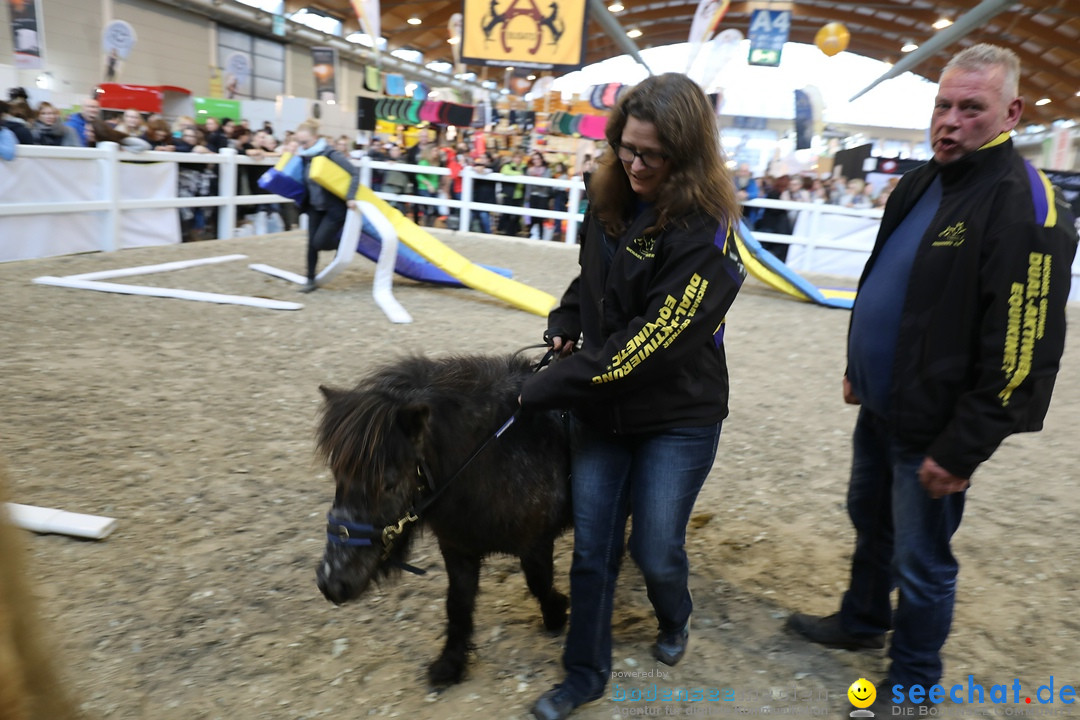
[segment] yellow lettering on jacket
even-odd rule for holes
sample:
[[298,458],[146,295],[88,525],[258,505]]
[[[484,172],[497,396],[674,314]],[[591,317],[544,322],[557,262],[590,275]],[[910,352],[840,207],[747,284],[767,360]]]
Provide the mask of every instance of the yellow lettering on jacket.
[[1030,374],[1036,341],[1043,337],[1048,309],[1049,274],[1046,268],[1051,258],[1042,253],[1030,253],[1026,277],[1027,281],[1023,289],[1022,318],[1019,322],[1019,344],[1015,346],[1017,331],[1014,319],[1020,310],[1016,307],[1020,290],[1017,283],[1013,285],[1009,301],[1009,312],[1003,367],[1008,374],[1011,365],[1012,370],[1005,387],[998,394],[1003,406],[1007,406],[1013,393]]
[[1013,283],[1010,291],[1008,318],[1003,355],[1002,370],[1010,376],[1015,372],[1019,350],[1020,332],[1022,317],[1024,287],[1023,283]]
[[646,360],[660,347],[668,347],[683,330],[689,326],[699,307],[709,282],[695,272],[683,290],[682,297],[678,300],[670,294],[657,312],[657,318],[647,323],[612,357],[611,364],[605,372],[592,378],[592,384],[601,384],[625,377]]

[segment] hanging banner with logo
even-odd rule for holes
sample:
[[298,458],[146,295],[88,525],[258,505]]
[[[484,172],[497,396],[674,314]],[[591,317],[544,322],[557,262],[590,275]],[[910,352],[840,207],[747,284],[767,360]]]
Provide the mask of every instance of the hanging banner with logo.
[[40,0],[9,0],[9,6],[12,27],[14,55],[14,66],[18,69],[40,69],[44,67],[42,56],[43,27],[41,21]]
[[316,87],[316,96],[318,100],[336,102],[336,83],[335,78],[336,56],[336,49],[328,47],[312,47],[311,50]]
[[785,10],[755,9],[752,14],[748,35],[750,42],[748,61],[750,65],[770,66],[775,67],[780,65],[782,47],[787,40],[791,21],[791,11]]
[[247,53],[239,51],[234,51],[225,58],[224,79],[224,95],[226,99],[232,99],[240,97],[245,97],[249,98],[253,96],[251,84],[252,76],[252,57]]
[[102,48],[105,58],[105,82],[115,82],[119,74],[119,68],[121,61],[127,59],[137,39],[134,28],[127,22],[120,20],[110,22],[105,26],[102,38]]
[[515,66],[543,69],[576,70],[583,65],[587,0],[468,0],[464,0],[462,28],[461,57],[462,62],[492,66]]

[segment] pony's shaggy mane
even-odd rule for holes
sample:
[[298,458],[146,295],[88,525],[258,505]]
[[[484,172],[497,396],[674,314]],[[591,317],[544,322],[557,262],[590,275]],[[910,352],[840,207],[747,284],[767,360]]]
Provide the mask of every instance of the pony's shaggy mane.
[[[442,407],[463,405],[462,396],[512,394],[529,371],[529,361],[508,357],[453,356],[439,359],[411,356],[377,370],[349,391],[328,391],[316,441],[317,452],[338,478],[349,479],[366,476],[382,478],[393,462],[415,452],[415,446],[425,446],[429,435],[427,424],[430,416],[443,416]],[[377,483],[373,489],[377,494],[380,489]]]

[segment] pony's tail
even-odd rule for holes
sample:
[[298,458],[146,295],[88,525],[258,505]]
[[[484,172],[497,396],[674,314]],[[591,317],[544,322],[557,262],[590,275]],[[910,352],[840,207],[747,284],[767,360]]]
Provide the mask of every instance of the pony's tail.
[[24,562],[26,550],[16,528],[9,523],[3,506],[7,498],[5,469],[0,464],[0,720],[34,720],[38,718],[73,720],[83,717],[66,691],[53,660],[56,656],[41,629]]

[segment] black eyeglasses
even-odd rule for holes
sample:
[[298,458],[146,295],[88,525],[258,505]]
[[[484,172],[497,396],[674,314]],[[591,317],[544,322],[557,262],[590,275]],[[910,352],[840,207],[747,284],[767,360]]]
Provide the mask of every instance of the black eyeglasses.
[[636,158],[640,158],[645,167],[650,168],[657,168],[664,164],[668,159],[668,155],[655,151],[648,150],[640,152],[626,145],[616,144],[615,147],[616,154],[620,161],[628,164],[632,164]]

